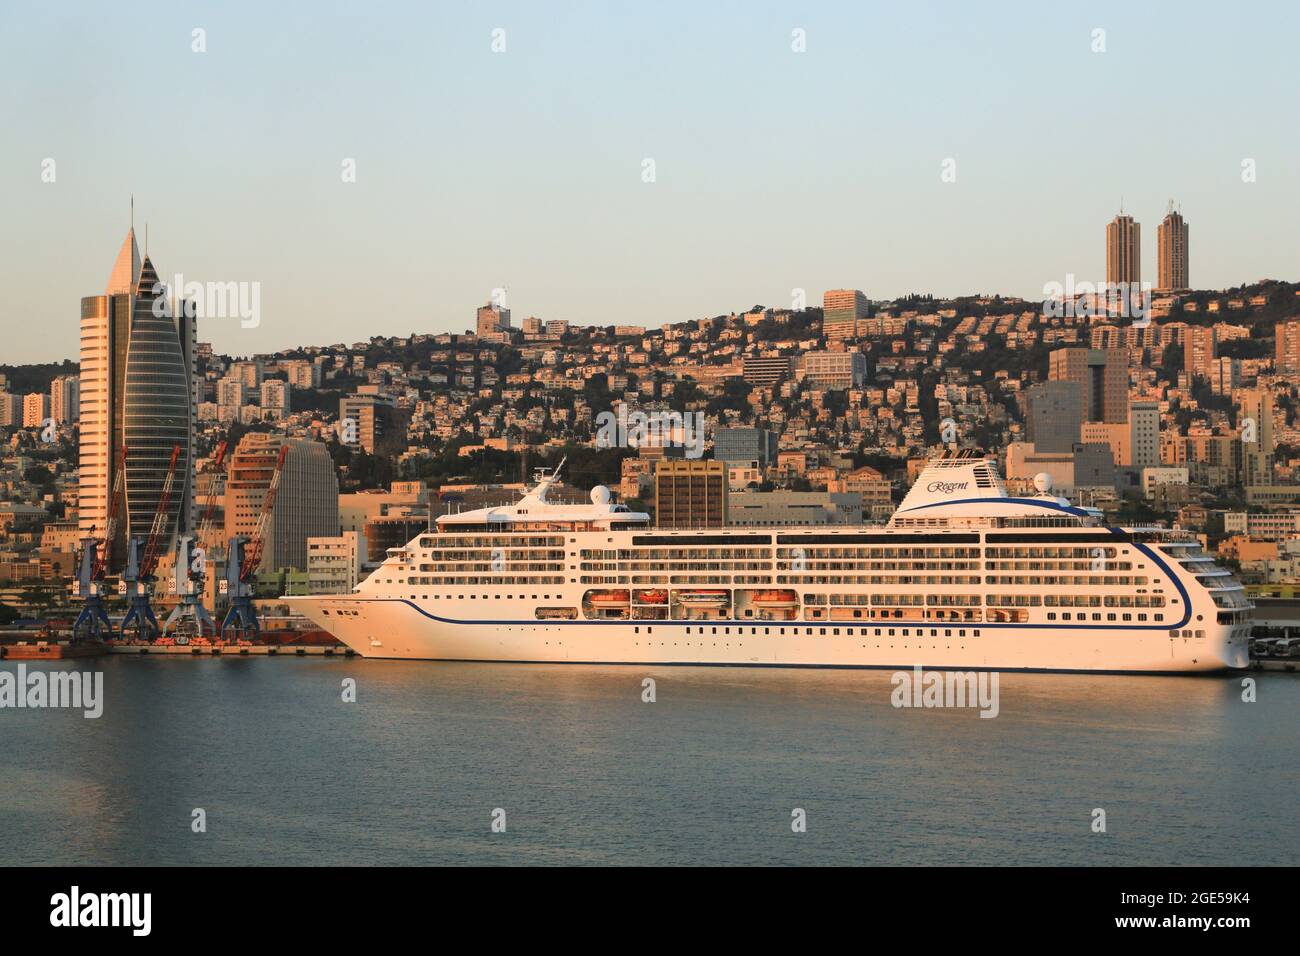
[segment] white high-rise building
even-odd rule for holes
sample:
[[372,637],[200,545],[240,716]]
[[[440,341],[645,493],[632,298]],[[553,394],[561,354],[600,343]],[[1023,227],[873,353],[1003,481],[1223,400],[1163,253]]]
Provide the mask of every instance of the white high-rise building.
[[307,555],[308,589],[310,594],[347,594],[352,592],[359,582],[366,551],[366,539],[363,532],[351,530],[336,536],[307,538]]
[[51,384],[50,403],[50,414],[60,425],[77,421],[79,417],[80,385],[78,376],[68,375],[54,378]]

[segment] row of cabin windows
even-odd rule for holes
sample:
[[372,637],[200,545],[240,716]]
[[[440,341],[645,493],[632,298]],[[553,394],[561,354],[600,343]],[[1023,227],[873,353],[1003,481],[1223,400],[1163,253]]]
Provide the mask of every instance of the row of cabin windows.
[[[816,633],[821,636],[870,636],[907,637],[911,636],[922,638],[927,636],[926,628],[901,628],[803,627],[749,627],[749,635],[756,636],[761,632],[765,636],[787,636],[798,636],[801,630],[806,637]],[[720,630],[718,626],[687,626],[685,630],[687,635],[731,636],[733,627],[725,626]],[[928,637],[955,637],[980,636],[980,629],[953,629],[943,629],[929,628]],[[735,636],[743,636],[747,629],[743,627],[735,627]],[[647,626],[644,633],[653,634],[653,626]],[[634,634],[640,634],[643,628],[634,626]]]
[[[446,600],[451,601],[477,600],[479,594],[446,594]],[[1089,615],[1081,611],[1075,615],[1068,611],[1062,611],[1060,620],[1088,620]],[[443,594],[411,594],[411,601],[422,600],[427,601],[431,599],[435,601],[441,600]],[[526,594],[520,594],[519,601],[551,601],[551,594],[543,594],[539,599],[535,593],[530,597]],[[512,601],[516,599],[512,594],[498,594],[494,597],[484,593],[483,600]],[[1134,620],[1134,615],[1126,613],[1118,616],[1109,612],[1104,619],[1109,620]],[[1048,620],[1057,620],[1057,615],[1056,611],[1048,611]],[[1147,614],[1139,613],[1137,618],[1141,623],[1148,619]],[[1101,620],[1101,613],[1092,613],[1092,620]],[[1165,614],[1156,614],[1153,619],[1160,620],[1165,620]],[[563,600],[561,594],[556,594],[555,601]],[[835,628],[835,633],[840,633],[840,628]],[[814,633],[810,628],[806,628],[807,632]],[[781,630],[781,634],[786,632],[784,626]],[[638,627],[636,632],[640,633],[642,628]],[[765,633],[772,628],[764,628]],[[793,628],[794,632],[798,633],[798,628]],[[826,633],[826,628],[822,628],[822,633]],[[689,626],[685,633],[690,633]],[[851,633],[853,628],[847,628]],[[879,636],[879,627],[876,631]],[[714,628],[715,633],[719,628]]]

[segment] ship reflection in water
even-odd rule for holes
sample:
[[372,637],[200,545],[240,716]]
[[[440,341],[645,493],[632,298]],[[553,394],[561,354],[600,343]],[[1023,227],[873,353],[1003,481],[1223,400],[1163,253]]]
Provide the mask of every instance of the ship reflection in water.
[[[1,864],[453,864],[457,863],[634,864],[1294,864],[1300,860],[1300,822],[1293,810],[1300,781],[1300,683],[1293,675],[1256,674],[1258,702],[1242,702],[1242,678],[1002,674],[997,718],[981,720],[978,709],[894,708],[889,671],[407,663],[354,660],[108,660],[29,665],[104,669],[104,716],[91,721],[71,711],[5,710],[0,754]],[[356,703],[342,701],[342,679],[356,679]],[[1093,809],[1105,809],[1107,833],[1092,832]],[[794,809],[806,810],[807,832],[791,832]],[[505,810],[506,833],[490,830],[495,809]],[[197,808],[206,816],[206,833],[191,831]]]

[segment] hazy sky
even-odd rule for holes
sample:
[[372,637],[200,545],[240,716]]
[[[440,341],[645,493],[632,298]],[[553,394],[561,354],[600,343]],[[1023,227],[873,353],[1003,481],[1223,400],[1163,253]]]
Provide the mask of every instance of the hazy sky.
[[[663,324],[763,304],[787,306],[796,287],[817,304],[824,289],[850,285],[877,299],[911,292],[1040,294],[1046,281],[1104,280],[1104,227],[1121,203],[1141,222],[1143,278],[1155,279],[1155,227],[1173,197],[1190,223],[1192,284],[1212,288],[1300,274],[1300,70],[1293,48],[1300,26],[1297,4],[1097,3],[578,2],[478,3],[2,2],[0,9],[0,272],[7,298],[0,363],[76,358],[80,296],[102,293],[135,196],[136,223],[163,275],[260,284],[261,325],[214,319],[200,325],[200,337],[233,354],[421,331],[463,331],[492,288],[505,286],[516,323],[529,314],[581,323]],[[1242,182],[1242,159],[1254,159],[1257,182]],[[194,28],[206,30],[206,52],[192,52]],[[806,52],[793,52],[793,30],[806,30]],[[355,160],[356,182],[342,182],[343,160]],[[941,181],[947,158],[955,159],[956,182]],[[54,159],[55,182],[42,182],[44,160]],[[1095,29],[1104,29],[1105,52],[1093,53]],[[655,182],[643,182],[644,160],[654,160]],[[505,52],[492,52],[496,29],[504,30]]]

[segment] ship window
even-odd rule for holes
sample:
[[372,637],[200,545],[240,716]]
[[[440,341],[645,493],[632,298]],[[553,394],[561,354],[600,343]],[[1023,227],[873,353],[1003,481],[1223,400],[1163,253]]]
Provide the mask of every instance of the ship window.
[[647,631],[648,634],[653,632],[653,628],[648,626]]
[[638,634],[641,632],[640,631],[639,627],[634,627],[634,634]]
[[1047,612],[1047,619],[1050,621],[1055,621],[1058,615],[1054,612]]

